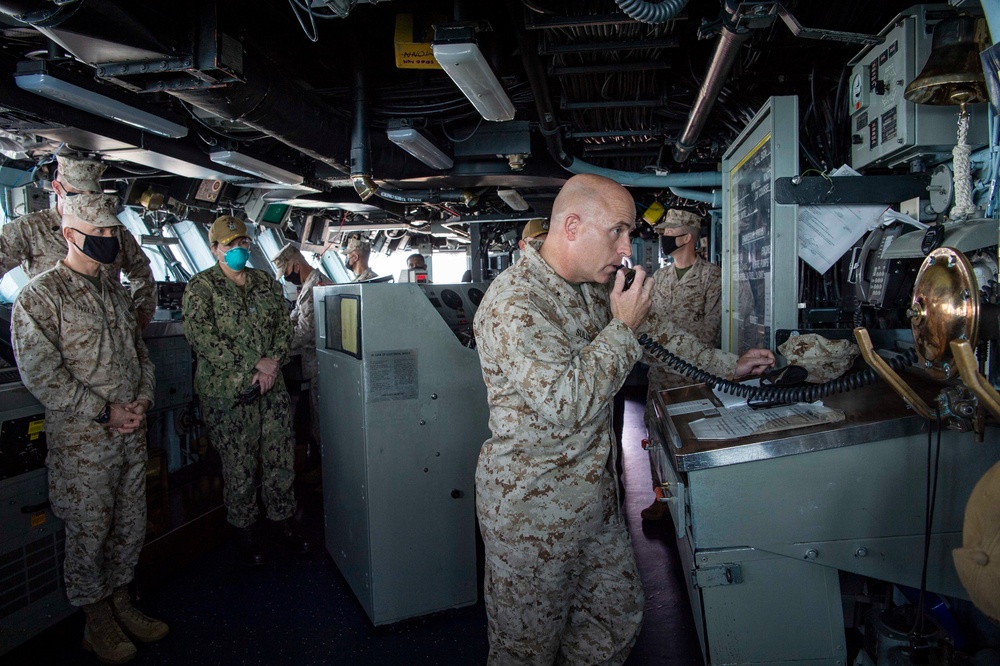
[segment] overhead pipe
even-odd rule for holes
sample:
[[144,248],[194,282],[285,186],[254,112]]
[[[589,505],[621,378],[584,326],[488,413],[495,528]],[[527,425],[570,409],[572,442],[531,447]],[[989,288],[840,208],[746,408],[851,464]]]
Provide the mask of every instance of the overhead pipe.
[[734,0],[727,0],[726,11],[723,15],[722,27],[713,57],[709,64],[704,81],[689,114],[686,125],[676,142],[673,151],[674,160],[679,163],[684,162],[690,156],[697,144],[698,139],[718,96],[730,73],[741,48],[750,36],[749,30],[737,28],[731,21],[735,12]]
[[469,204],[475,198],[470,194],[459,192],[440,192],[432,190],[396,191],[383,189],[374,180],[371,165],[370,111],[368,102],[367,73],[363,62],[360,58],[355,67],[354,102],[353,124],[351,135],[350,176],[352,184],[363,202],[375,196],[391,202],[415,205],[445,201]]
[[544,139],[549,153],[561,167],[567,168],[574,159],[565,152],[562,140],[561,129],[551,100],[547,77],[540,59],[534,32],[525,28],[523,18],[523,5],[515,0],[507,0],[508,12],[512,21],[522,61],[535,102],[539,120],[539,130]]
[[721,206],[721,195],[719,190],[713,189],[709,194],[701,191],[678,187],[669,187],[670,192],[676,196],[681,198],[708,204],[713,208],[717,208]]
[[566,169],[575,174],[593,174],[606,177],[624,186],[653,188],[688,187],[719,187],[722,183],[722,175],[719,171],[701,172],[672,173],[663,175],[648,174],[639,172],[628,172],[600,167],[576,158],[572,162]]
[[616,0],[616,3],[623,12],[631,18],[637,21],[653,24],[663,23],[674,18],[688,4],[688,0],[663,0],[659,2],[652,2],[645,0]]

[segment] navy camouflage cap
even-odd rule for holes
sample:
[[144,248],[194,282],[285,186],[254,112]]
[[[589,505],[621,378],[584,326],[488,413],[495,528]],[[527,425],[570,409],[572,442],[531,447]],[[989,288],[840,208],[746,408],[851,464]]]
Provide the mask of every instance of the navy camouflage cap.
[[122,226],[121,222],[116,215],[119,203],[118,196],[98,193],[89,193],[87,194],[77,194],[67,197],[63,207],[63,215],[76,217],[87,223],[97,227],[107,227]]

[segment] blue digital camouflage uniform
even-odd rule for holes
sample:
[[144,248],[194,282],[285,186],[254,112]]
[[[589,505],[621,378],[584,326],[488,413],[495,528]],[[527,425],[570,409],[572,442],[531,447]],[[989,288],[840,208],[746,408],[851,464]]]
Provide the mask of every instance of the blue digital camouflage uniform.
[[268,273],[247,267],[245,287],[240,287],[226,277],[218,264],[193,276],[186,289],[182,306],[185,334],[196,355],[197,365],[195,383],[211,438],[222,459],[224,478],[224,497],[230,523],[241,528],[254,524],[258,515],[254,479],[255,470],[260,463],[263,482],[263,496],[268,518],[278,520],[292,517],[296,507],[294,492],[294,446],[289,409],[289,397],[280,372],[271,390],[248,405],[239,405],[236,398],[250,387],[255,365],[263,357],[277,358],[280,364],[287,360],[292,334],[292,327],[279,285]]
[[66,536],[65,580],[69,601],[78,607],[108,598],[114,589],[130,583],[144,538],[146,517],[145,474],[147,457],[145,425],[132,434],[118,434],[93,421],[108,403],[127,403],[140,399],[154,399],[154,369],[137,327],[132,299],[121,285],[101,271],[99,288],[60,262],[25,286],[17,298],[12,315],[12,340],[24,384],[46,408],[47,457],[49,496],[54,514],[65,522]]
[[[611,317],[608,285],[582,284],[578,289],[561,278],[538,254],[538,243],[529,243],[522,259],[492,282],[477,312],[474,325],[490,408],[491,437],[482,447],[476,472],[477,510],[486,551],[484,594],[487,609],[491,664],[620,664],[625,661],[641,625],[644,599],[631,545],[619,508],[615,475],[616,452],[610,404],[642,352],[635,335],[624,323]],[[640,328],[671,351],[695,363],[722,368],[731,355],[708,348],[663,317],[650,317]]]
[[[0,230],[0,277],[19,264],[29,278],[33,278],[52,267],[67,255],[67,244],[61,233],[61,219],[57,209],[52,208],[23,216],[4,225]],[[112,263],[101,267],[101,272],[117,283],[123,271],[129,283],[137,319],[146,322],[151,321],[156,305],[156,287],[149,260],[131,233],[124,227],[116,227],[115,233],[121,244],[119,255]]]

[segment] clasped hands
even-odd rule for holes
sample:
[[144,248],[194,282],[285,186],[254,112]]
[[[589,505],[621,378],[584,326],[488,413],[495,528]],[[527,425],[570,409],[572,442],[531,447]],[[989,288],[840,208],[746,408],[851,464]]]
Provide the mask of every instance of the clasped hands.
[[266,394],[273,386],[276,380],[280,367],[278,359],[266,357],[262,357],[254,367],[255,371],[252,378],[251,385],[255,383],[259,384],[261,395]]
[[140,399],[127,403],[109,403],[110,411],[110,418],[105,427],[121,434],[128,434],[134,432],[143,425],[146,419],[146,413],[151,404],[149,400]]

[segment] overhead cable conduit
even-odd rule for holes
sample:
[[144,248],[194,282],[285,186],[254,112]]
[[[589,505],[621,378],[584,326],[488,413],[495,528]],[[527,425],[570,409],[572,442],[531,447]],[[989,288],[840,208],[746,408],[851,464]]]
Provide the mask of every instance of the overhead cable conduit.
[[672,19],[686,7],[688,0],[663,0],[659,2],[652,2],[645,0],[615,0],[621,10],[631,18],[637,21],[653,24],[663,23]]

